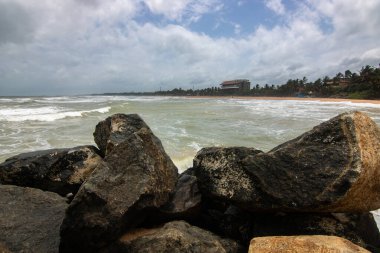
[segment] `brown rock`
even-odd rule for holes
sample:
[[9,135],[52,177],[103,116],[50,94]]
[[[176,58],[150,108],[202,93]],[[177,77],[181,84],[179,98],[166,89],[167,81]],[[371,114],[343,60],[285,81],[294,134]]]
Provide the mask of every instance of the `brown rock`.
[[130,232],[122,236],[119,241],[113,252],[130,252],[139,253],[146,252],[169,253],[191,252],[196,253],[221,253],[246,252],[239,244],[229,239],[224,239],[209,232],[182,221],[175,221],[164,224],[166,225],[159,228],[145,229],[138,229]]
[[323,253],[327,252],[336,253],[368,253],[370,252],[356,245],[345,239],[339,237],[331,236],[324,236],[316,235],[314,236],[286,236],[264,237],[253,238],[250,245],[249,249],[249,253],[281,253],[286,252],[303,253],[307,253],[311,252],[316,253]]
[[68,193],[76,194],[83,181],[87,178],[102,159],[98,154],[99,150],[92,146],[79,146],[79,147],[60,149],[54,149],[25,153],[7,159],[4,163],[0,164],[0,183],[36,188],[57,193],[65,197]]
[[65,199],[57,194],[52,192],[45,192],[39,189],[21,187],[9,185],[0,185],[0,251],[7,252],[6,250],[13,252],[49,252],[53,253],[58,252],[58,248],[60,239],[59,234],[59,228],[63,220],[67,204]]
[[380,131],[376,123],[363,113],[356,112],[342,114],[315,127],[310,131],[273,149],[267,153],[247,152],[246,148],[208,148],[200,150],[194,160],[194,171],[203,195],[229,202],[251,211],[314,212],[366,212],[380,208]]
[[[98,124],[95,136],[101,135],[98,131],[109,133],[109,141],[103,141],[100,148],[104,143],[108,143],[104,162],[100,164],[82,186],[69,207],[61,229],[61,238],[60,252],[85,251],[96,251],[107,246],[111,242],[116,239],[127,229],[131,229],[144,221],[145,217],[153,212],[157,212],[158,208],[168,201],[170,194],[174,191],[178,175],[176,167],[164,150],[160,141],[138,115],[129,115],[117,114]],[[98,127],[104,124],[108,127]]]
[[0,244],[0,253],[12,253],[9,249],[9,248],[5,246],[1,241]]

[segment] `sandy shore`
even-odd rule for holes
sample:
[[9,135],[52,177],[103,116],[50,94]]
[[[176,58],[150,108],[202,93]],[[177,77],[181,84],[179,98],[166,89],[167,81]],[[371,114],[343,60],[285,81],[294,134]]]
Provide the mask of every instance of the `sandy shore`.
[[186,98],[197,98],[218,99],[242,99],[263,100],[292,100],[307,101],[311,101],[332,102],[346,102],[359,103],[363,103],[380,104],[380,100],[371,100],[351,99],[327,98],[308,98],[288,97],[262,97],[242,96],[186,96]]

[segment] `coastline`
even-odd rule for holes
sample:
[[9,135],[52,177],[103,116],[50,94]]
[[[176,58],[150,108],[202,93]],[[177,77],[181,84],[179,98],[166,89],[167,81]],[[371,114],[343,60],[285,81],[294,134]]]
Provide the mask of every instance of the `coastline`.
[[271,97],[265,96],[261,97],[245,96],[185,96],[185,98],[191,98],[218,99],[235,99],[256,100],[289,100],[306,101],[310,101],[331,102],[340,102],[361,103],[380,104],[380,100],[374,100],[354,99],[332,98],[319,98],[313,97],[314,98],[285,97]]

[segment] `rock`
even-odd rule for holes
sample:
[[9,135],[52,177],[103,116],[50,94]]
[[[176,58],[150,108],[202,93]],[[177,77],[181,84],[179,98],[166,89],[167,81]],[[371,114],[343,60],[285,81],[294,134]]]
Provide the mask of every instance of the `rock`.
[[196,177],[185,174],[181,174],[178,180],[175,190],[168,203],[167,203],[159,210],[168,216],[179,219],[183,219],[195,217],[200,210],[201,202],[201,195],[198,186]]
[[0,183],[5,184],[9,184],[28,187],[38,188],[43,190],[55,192],[63,196],[76,193],[81,185],[88,176],[102,159],[96,152],[100,152],[93,146],[80,146],[80,147],[61,149],[53,149],[21,154],[10,158],[0,165]]
[[297,235],[333,235],[345,238],[356,244],[373,252],[380,252],[380,235],[373,217],[372,213],[361,213],[355,214],[339,213],[252,213],[241,209],[235,206],[224,207],[218,203],[212,203],[212,200],[207,199],[202,202],[202,212],[198,221],[193,224],[223,236],[234,239],[240,242],[244,245],[248,245],[251,238],[265,236],[278,236],[282,235],[286,236]]
[[[117,114],[98,124],[94,136],[104,136],[97,131],[110,133],[104,162],[100,164],[82,186],[68,208],[64,221],[61,227],[61,243],[60,252],[85,251],[97,251],[118,238],[127,229],[131,229],[144,221],[146,215],[157,211],[157,209],[168,201],[170,194],[174,191],[178,176],[177,169],[169,157],[165,152],[160,141],[138,115],[127,115]],[[99,126],[105,124],[104,122],[110,122],[109,129]],[[117,128],[112,122],[117,122]],[[117,140],[117,146],[113,141]],[[114,132],[116,128],[118,132]]]
[[314,212],[366,212],[380,208],[380,131],[376,123],[367,116],[359,112],[351,112],[342,114],[315,127],[297,138],[283,144],[266,153],[252,151],[248,153],[246,148],[208,148],[200,150],[194,160],[194,170],[197,177],[202,194],[214,198],[229,202],[251,211]]
[[234,201],[235,199],[243,203],[251,200],[251,195],[254,190],[254,181],[250,179],[250,175],[242,168],[241,161],[250,156],[254,156],[263,152],[253,148],[239,147],[232,147],[228,148],[218,147],[208,147],[200,150],[196,155],[194,161],[193,174],[197,177],[202,194],[213,199],[229,200]]
[[263,237],[253,238],[250,245],[248,253],[278,253],[289,252],[306,253],[310,252],[321,253],[329,252],[340,253],[368,253],[370,252],[356,245],[345,239],[333,236],[324,236],[317,235],[313,236],[289,236]]
[[58,252],[59,243],[60,239],[59,234],[59,228],[62,222],[67,205],[65,199],[57,194],[52,192],[45,192],[39,189],[21,187],[10,185],[0,185],[0,252],[29,252]]
[[93,134],[95,143],[96,143],[102,153],[106,155],[111,152],[114,147],[120,144],[125,142],[128,137],[134,134],[141,129],[146,129],[150,131],[149,127],[146,124],[137,114],[128,114],[130,115],[122,114],[115,114],[98,123]]
[[0,244],[0,253],[12,253],[9,249],[9,248],[5,246],[1,241]]
[[232,240],[228,239],[223,239],[209,232],[182,221],[174,221],[165,224],[165,225],[159,228],[143,229],[137,229],[126,234],[120,238],[116,247],[112,252],[133,252],[137,253],[142,252],[172,253],[181,252],[206,253],[235,252],[247,252],[239,244]]

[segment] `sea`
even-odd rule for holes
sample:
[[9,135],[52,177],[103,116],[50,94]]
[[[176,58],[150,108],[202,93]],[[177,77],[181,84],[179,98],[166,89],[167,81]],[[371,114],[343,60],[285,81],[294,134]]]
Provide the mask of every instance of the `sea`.
[[298,100],[278,100],[227,98],[211,98],[124,96],[59,96],[57,97],[0,97],[0,164],[7,158],[20,153],[55,148],[73,147],[80,145],[94,145],[93,134],[95,127],[98,122],[115,113],[123,113],[127,114],[136,113],[142,117],[162,143],[166,151],[178,167],[180,172],[192,166],[192,161],[195,155],[201,148],[211,146],[240,146],[253,147],[264,151],[268,151],[280,144],[296,137],[318,124],[344,112],[355,110],[364,112],[380,125],[380,104],[347,102],[333,102]]

